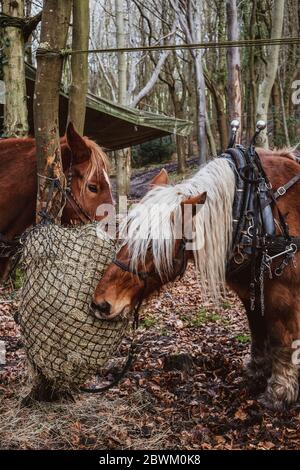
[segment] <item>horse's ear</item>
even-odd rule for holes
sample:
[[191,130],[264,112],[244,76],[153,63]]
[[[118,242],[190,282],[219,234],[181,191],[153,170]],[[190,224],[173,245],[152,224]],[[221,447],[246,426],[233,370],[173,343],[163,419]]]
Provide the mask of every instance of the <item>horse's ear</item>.
[[167,171],[164,168],[150,181],[149,186],[151,188],[155,186],[161,186],[169,184],[169,179]]
[[201,205],[205,203],[207,196],[207,192],[204,192],[194,197],[190,197],[182,201],[181,204],[182,208],[184,208],[184,206],[188,205],[192,206],[192,214],[193,218],[196,214],[196,211],[197,205]]
[[72,152],[74,164],[78,163],[76,164],[82,163],[90,159],[90,150],[85,141],[76,130],[72,122],[69,122],[67,127],[66,136],[67,142]]

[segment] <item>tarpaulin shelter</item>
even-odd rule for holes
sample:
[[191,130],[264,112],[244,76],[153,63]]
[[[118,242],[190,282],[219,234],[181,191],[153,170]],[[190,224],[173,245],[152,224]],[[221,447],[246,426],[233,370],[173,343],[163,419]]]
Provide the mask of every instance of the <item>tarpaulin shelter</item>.
[[[157,138],[173,134],[184,136],[188,136],[192,128],[192,122],[146,111],[119,105],[103,98],[88,94],[87,96],[86,117],[84,134],[96,141],[100,145],[106,149],[111,150],[115,150],[132,146]],[[28,100],[29,123],[30,135],[34,135],[33,116],[33,99],[36,70],[32,67],[26,64],[26,81]],[[68,110],[68,95],[60,91],[60,132],[62,136],[65,132]],[[0,136],[3,128],[3,104],[0,103]]]

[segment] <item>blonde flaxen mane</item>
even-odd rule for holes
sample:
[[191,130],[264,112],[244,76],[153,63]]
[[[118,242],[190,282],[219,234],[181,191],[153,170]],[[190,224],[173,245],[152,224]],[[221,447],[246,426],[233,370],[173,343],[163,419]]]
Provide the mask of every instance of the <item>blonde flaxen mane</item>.
[[191,178],[174,186],[155,187],[144,197],[138,205],[129,212],[127,221],[123,225],[122,230],[124,242],[128,247],[130,255],[132,269],[141,270],[141,265],[145,266],[147,252],[151,249],[156,270],[162,279],[171,277],[173,268],[174,246],[178,226],[175,221],[181,219],[181,203],[188,198],[207,192],[207,199],[204,205],[193,219],[194,243],[195,248],[193,252],[196,266],[201,284],[208,289],[209,293],[216,299],[220,298],[225,283],[226,263],[231,244],[232,232],[232,208],[235,190],[235,176],[229,162],[219,157],[204,166]]

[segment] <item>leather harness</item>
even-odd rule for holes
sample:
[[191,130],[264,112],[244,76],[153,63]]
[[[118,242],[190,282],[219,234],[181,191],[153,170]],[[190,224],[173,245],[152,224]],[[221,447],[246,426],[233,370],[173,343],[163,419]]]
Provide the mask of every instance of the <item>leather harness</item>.
[[[272,186],[265,172],[258,154],[256,152],[253,144],[247,149],[238,145],[234,148],[228,149],[221,157],[227,159],[234,170],[236,181],[236,189],[233,207],[233,239],[231,253],[227,267],[227,274],[230,279],[239,272],[250,266],[250,304],[251,310],[258,309],[264,314],[264,282],[266,272],[270,279],[281,276],[284,270],[291,262],[295,263],[295,255],[300,248],[300,237],[290,237],[289,228],[277,204],[277,200],[286,194],[286,192],[300,180],[300,172],[285,184],[273,192]],[[273,217],[273,207],[277,208],[278,220]],[[281,235],[276,235],[276,225],[280,228]],[[300,159],[295,160],[300,164]]]
[[[251,311],[258,307],[264,315],[264,284],[265,272],[268,272],[270,278],[281,275],[285,267],[291,262],[295,262],[295,255],[300,248],[300,237],[290,237],[288,226],[277,205],[277,199],[281,197],[300,180],[300,172],[285,184],[274,192],[258,156],[253,143],[247,150],[240,145],[229,149],[218,158],[227,158],[236,176],[236,189],[233,206],[233,239],[231,252],[227,267],[227,273],[229,278],[251,263],[251,274],[250,291]],[[181,240],[174,262],[174,277],[180,276],[184,273],[187,261],[186,250],[186,239]],[[144,283],[143,292],[147,289],[148,278],[158,274],[154,272],[142,272],[132,269],[130,265],[116,259],[112,262],[124,271],[129,272],[139,277]],[[272,205],[276,206],[279,220],[279,224],[282,235],[276,236],[276,224],[272,209]],[[281,261],[280,265],[273,269],[273,260]],[[136,318],[140,305],[140,301],[135,311]],[[300,158],[296,160],[300,163]]]

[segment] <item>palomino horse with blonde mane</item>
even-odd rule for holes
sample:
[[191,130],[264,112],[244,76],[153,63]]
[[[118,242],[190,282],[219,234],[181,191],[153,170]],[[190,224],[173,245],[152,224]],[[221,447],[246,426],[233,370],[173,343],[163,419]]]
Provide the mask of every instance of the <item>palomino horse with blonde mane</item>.
[[[300,340],[300,273],[299,252],[293,252],[294,263],[289,263],[280,276],[264,277],[264,311],[251,305],[251,277],[249,264],[242,265],[237,273],[228,273],[228,262],[232,248],[233,220],[232,212],[235,195],[235,172],[228,159],[220,157],[211,161],[200,169],[192,178],[173,186],[169,186],[167,174],[164,170],[152,181],[153,187],[135,208],[129,211],[123,243],[114,261],[109,266],[94,292],[93,309],[96,317],[109,319],[132,312],[141,301],[164,284],[173,280],[185,270],[187,258],[193,258],[199,275],[200,288],[208,289],[215,298],[221,297],[225,282],[236,292],[245,307],[252,336],[251,360],[247,366],[252,378],[264,378],[266,385],[261,401],[268,407],[279,409],[296,401],[299,389],[297,365],[292,360],[294,340]],[[261,165],[274,190],[280,188],[299,173],[299,165],[292,153],[284,150],[274,152],[258,149]],[[280,235],[280,213],[284,214],[291,236],[300,237],[300,183],[293,185],[278,202],[271,205],[277,234]],[[175,222],[187,208],[193,223],[193,245],[184,249],[185,237],[176,237]],[[276,257],[272,265],[272,273],[281,263]],[[196,211],[197,205],[201,205],[200,210]]]
[[[35,140],[30,138],[22,139],[0,139],[0,282],[4,279],[8,269],[10,256],[14,250],[14,243],[9,242],[18,238],[28,227],[34,223],[37,191],[37,174]],[[108,160],[106,155],[96,143],[86,137],[81,137],[75,130],[72,124],[68,124],[66,136],[61,139],[61,148],[63,171],[67,177],[69,186],[66,199],[66,203],[62,215],[62,224],[85,222],[96,219],[97,208],[102,204],[112,204],[113,202],[108,174]]]

